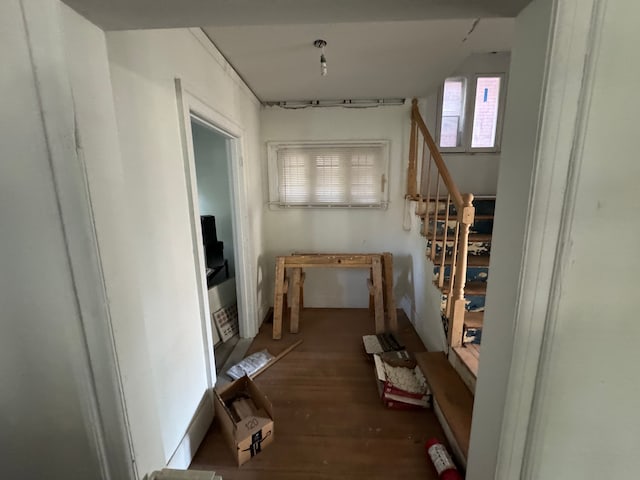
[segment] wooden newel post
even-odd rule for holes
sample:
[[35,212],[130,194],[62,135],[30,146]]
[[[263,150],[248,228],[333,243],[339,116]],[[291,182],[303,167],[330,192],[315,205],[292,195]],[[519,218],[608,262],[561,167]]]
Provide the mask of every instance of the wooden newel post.
[[451,314],[449,328],[449,343],[450,347],[457,347],[462,345],[462,339],[464,323],[465,307],[464,289],[466,281],[468,248],[468,242],[470,227],[474,221],[475,209],[473,206],[473,194],[462,194],[463,207],[458,210],[459,234],[459,248],[456,265],[451,265],[455,270],[455,277],[452,295],[452,300]]

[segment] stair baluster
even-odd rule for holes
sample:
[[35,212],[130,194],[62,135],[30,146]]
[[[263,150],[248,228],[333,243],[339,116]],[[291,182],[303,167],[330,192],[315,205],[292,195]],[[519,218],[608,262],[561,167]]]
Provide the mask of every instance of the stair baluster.
[[[420,213],[424,214],[423,233],[431,242],[429,257],[434,264],[438,275],[437,283],[440,289],[444,289],[447,263],[447,244],[451,205],[455,207],[457,215],[449,271],[449,291],[445,311],[449,320],[448,337],[449,347],[462,346],[465,314],[465,287],[467,272],[467,258],[470,227],[474,221],[473,194],[462,195],[455,184],[433,139],[420,113],[416,98],[412,102],[408,173],[407,184],[407,197],[413,200],[417,200]],[[437,252],[438,232],[438,223],[440,216],[440,206],[443,201],[445,209],[440,257]],[[432,163],[435,163],[435,199],[431,199],[432,189]],[[447,193],[446,200],[440,198],[441,183]],[[419,193],[426,186],[426,198],[422,197]],[[422,159],[418,166],[419,154]],[[418,140],[422,134],[422,143]],[[420,188],[417,187],[420,178]],[[433,220],[431,215],[433,207]]]
[[447,253],[447,238],[448,230],[449,216],[451,205],[451,195],[448,193],[445,208],[445,217],[443,234],[442,247],[442,252],[439,272],[438,277],[438,285],[441,290],[444,286],[446,251]]

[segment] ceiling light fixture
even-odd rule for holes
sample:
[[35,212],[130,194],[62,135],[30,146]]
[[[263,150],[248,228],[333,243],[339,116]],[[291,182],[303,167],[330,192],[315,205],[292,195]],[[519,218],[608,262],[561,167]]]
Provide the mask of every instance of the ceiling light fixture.
[[314,46],[317,48],[321,49],[320,64],[321,62],[321,75],[326,77],[327,73],[327,63],[324,48],[327,44],[328,43],[324,40],[322,39],[318,39],[314,41]]

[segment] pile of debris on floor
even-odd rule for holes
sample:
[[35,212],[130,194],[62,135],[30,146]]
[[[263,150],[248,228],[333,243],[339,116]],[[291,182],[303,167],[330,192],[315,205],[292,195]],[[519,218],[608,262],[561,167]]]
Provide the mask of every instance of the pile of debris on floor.
[[431,404],[431,395],[425,378],[412,355],[398,341],[392,333],[385,333],[376,335],[367,335],[363,337],[365,352],[372,357],[375,367],[375,375],[381,400],[386,407],[394,409],[412,409],[429,408]]

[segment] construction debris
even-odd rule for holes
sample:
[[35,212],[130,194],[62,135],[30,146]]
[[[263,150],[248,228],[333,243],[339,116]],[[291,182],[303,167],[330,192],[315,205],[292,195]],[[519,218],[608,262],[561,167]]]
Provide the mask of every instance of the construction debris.
[[267,349],[257,352],[247,357],[237,364],[231,367],[226,373],[230,378],[236,380],[246,375],[253,379],[275,364],[294,349],[298,347],[303,341],[299,340],[274,357]]

